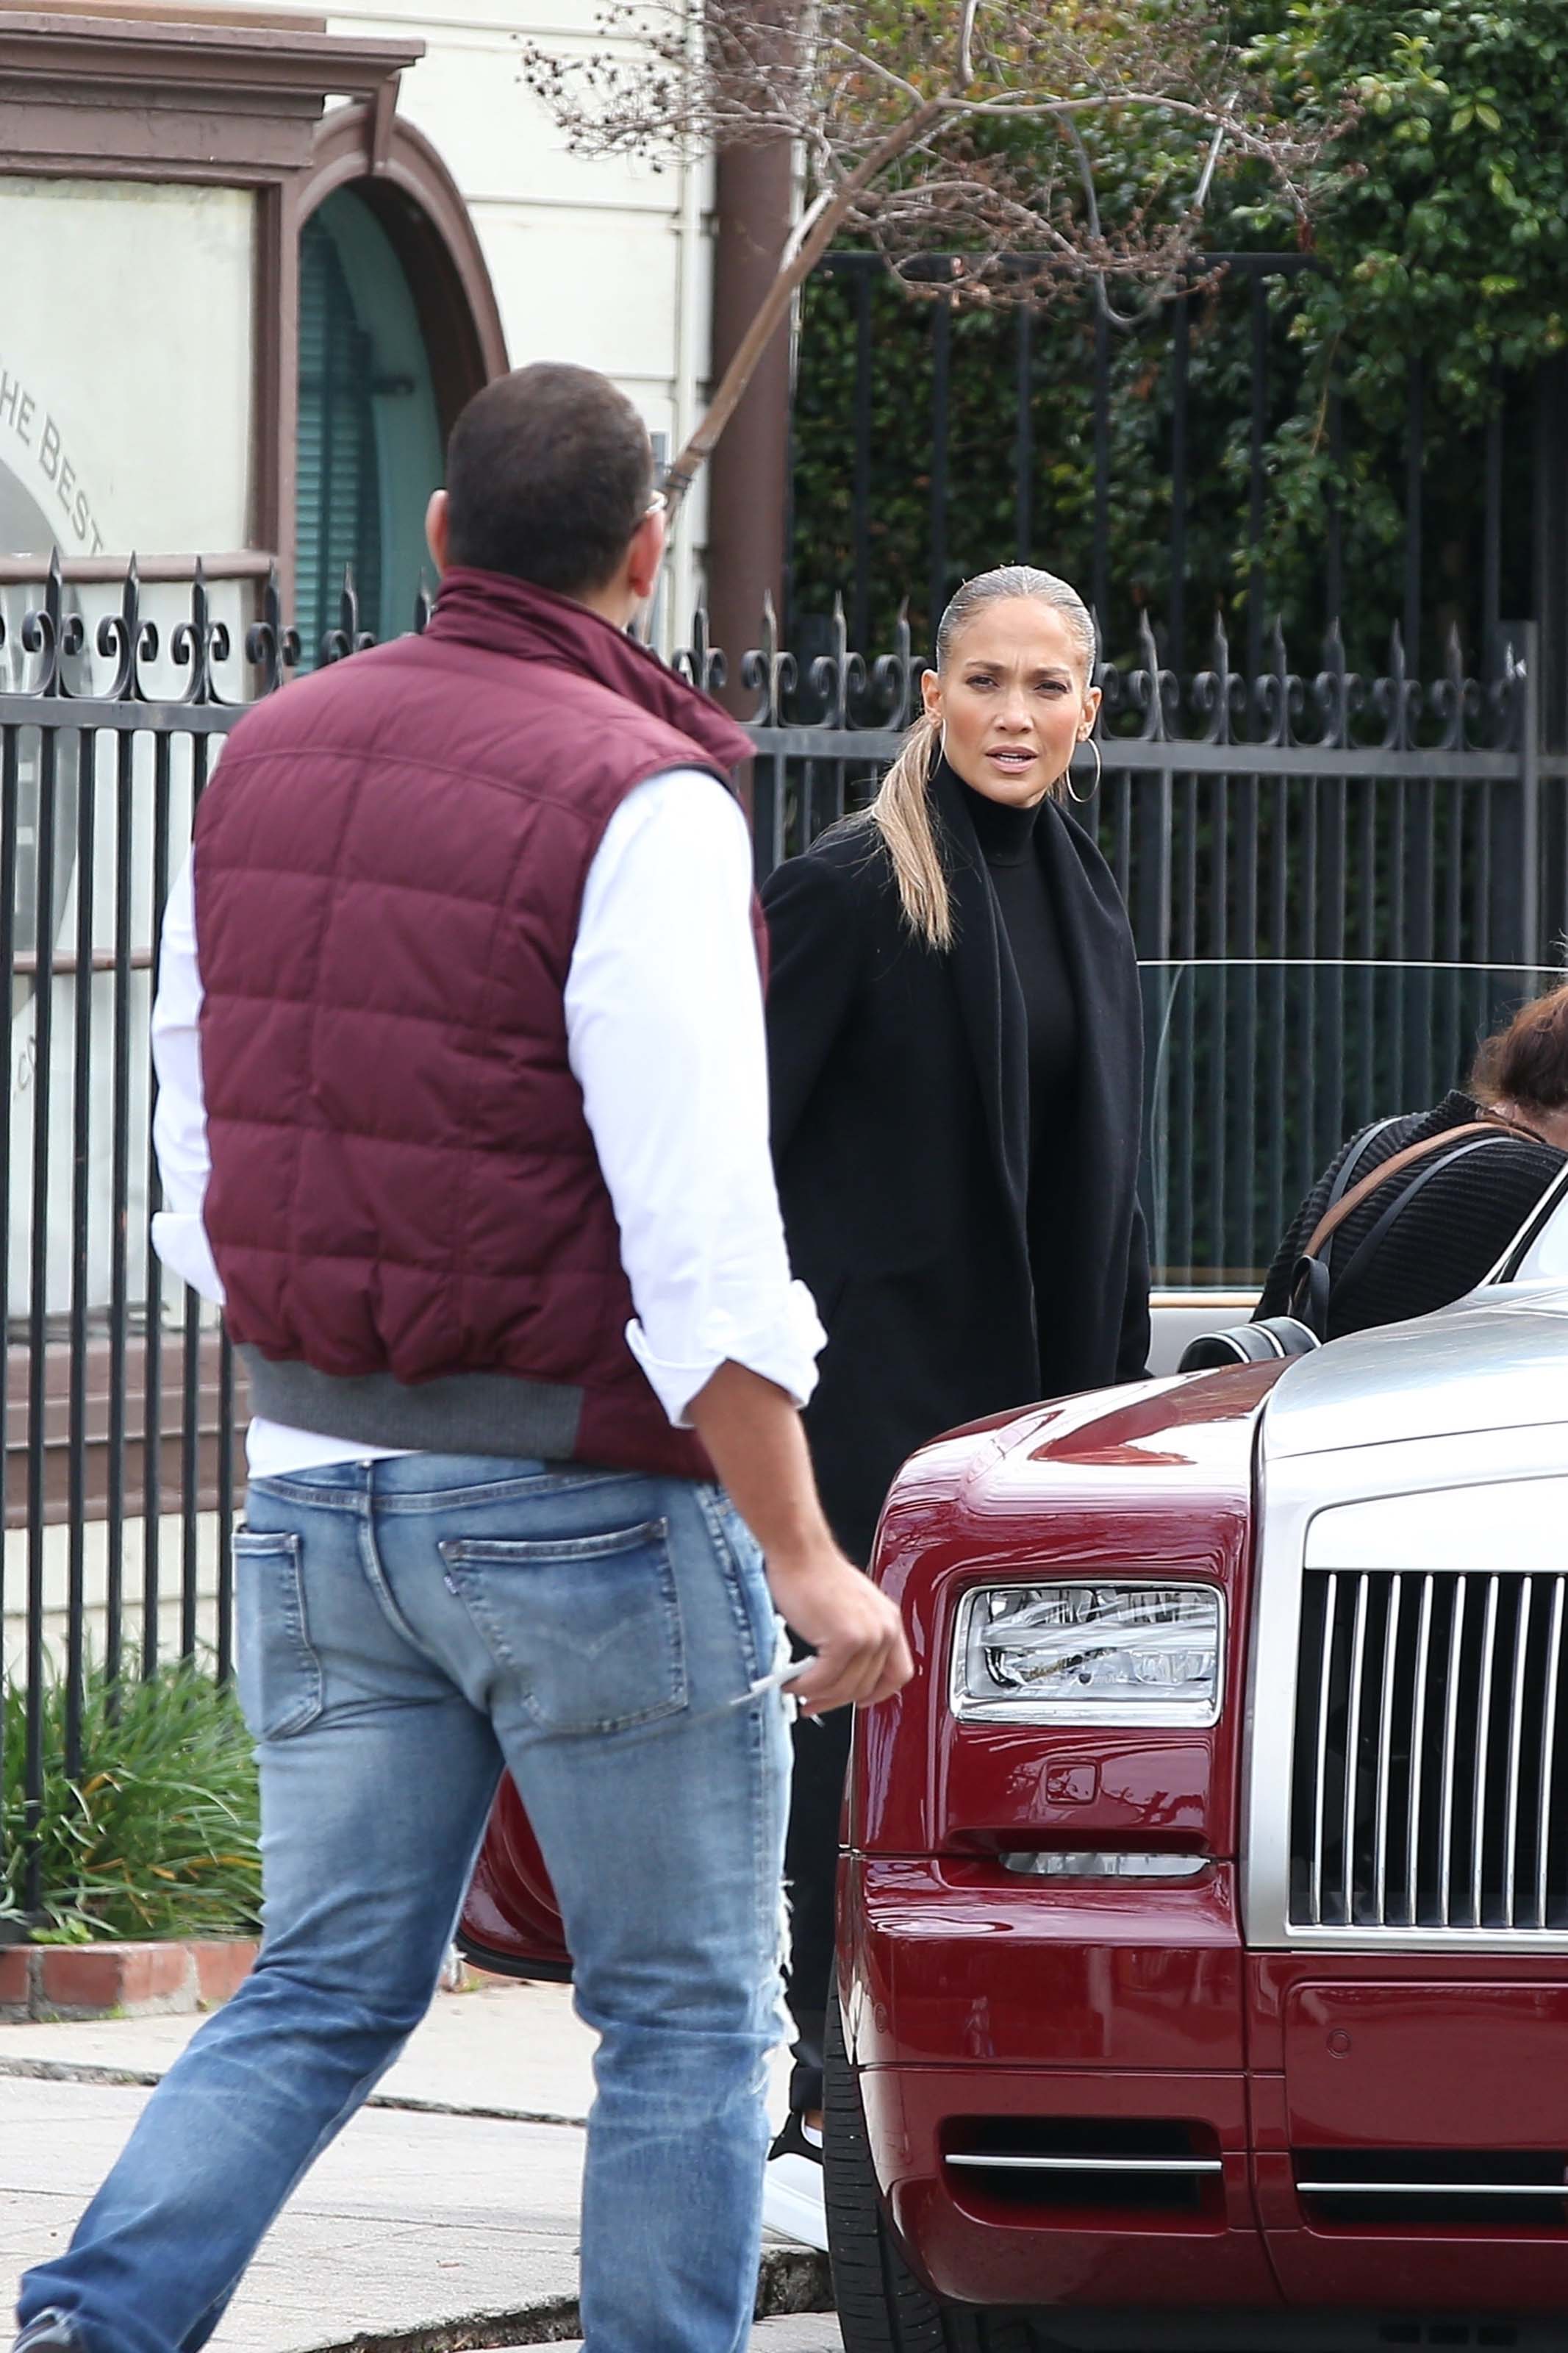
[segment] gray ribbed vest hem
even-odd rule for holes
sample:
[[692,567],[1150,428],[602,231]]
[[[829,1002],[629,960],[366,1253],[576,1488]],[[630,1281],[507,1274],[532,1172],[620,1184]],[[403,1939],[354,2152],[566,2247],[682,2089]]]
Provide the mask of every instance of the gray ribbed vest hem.
[[300,1361],[270,1361],[250,1345],[237,1349],[247,1375],[253,1414],[296,1429],[355,1443],[415,1451],[522,1459],[571,1460],[575,1451],[584,1398],[582,1388],[497,1373],[457,1373],[416,1385],[400,1383],[388,1373],[353,1377],[330,1376]]

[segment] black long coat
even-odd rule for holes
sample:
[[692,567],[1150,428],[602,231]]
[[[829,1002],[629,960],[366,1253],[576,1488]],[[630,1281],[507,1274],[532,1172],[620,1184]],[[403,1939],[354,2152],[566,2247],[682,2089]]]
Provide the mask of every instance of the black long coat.
[[879,834],[862,825],[837,831],[775,871],[763,892],[772,945],[768,1016],[774,1155],[793,1265],[814,1293],[829,1339],[806,1419],[824,1502],[840,1543],[864,1563],[886,1490],[905,1456],[944,1429],[1038,1398],[1142,1375],[1148,1348],[1148,1250],[1135,1194],[1142,1089],[1140,994],[1130,926],[1110,871],[1085,832],[1054,801],[1043,807],[1036,832],[1075,996],[1079,1049],[1076,1112],[1037,1194],[1033,1270],[1028,1221],[1029,1116],[1025,1003],[962,792],[940,769],[934,785],[956,917],[952,950],[933,951],[910,934]]

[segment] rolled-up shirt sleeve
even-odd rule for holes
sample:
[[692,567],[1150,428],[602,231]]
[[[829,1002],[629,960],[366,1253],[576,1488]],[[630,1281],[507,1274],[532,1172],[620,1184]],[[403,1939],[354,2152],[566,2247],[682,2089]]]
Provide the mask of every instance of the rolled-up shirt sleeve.
[[620,1229],[622,1258],[636,1311],[626,1340],[673,1424],[685,1427],[690,1402],[724,1361],[744,1365],[805,1405],[816,1383],[816,1359],[826,1339],[808,1291],[791,1276],[769,1145],[767,1070],[762,987],[751,920],[751,848],[742,812],[716,777],[682,769],[649,779],[626,797],[609,824],[589,872],[564,997],[569,1055]]

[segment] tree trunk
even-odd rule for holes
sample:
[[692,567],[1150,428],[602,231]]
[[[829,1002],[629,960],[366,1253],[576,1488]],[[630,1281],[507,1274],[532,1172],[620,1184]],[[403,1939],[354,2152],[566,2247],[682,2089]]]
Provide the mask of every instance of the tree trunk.
[[860,195],[942,114],[942,101],[933,99],[914,109],[874,147],[824,208],[794,256],[780,267],[723,373],[704,416],[672,465],[664,485],[671,524],[701,466],[710,457],[773,337],[786,319],[795,294],[826,252]]
[[[790,405],[790,342],[782,332],[768,344],[712,460],[708,516],[708,601],[712,641],[727,655],[728,677],[720,697],[736,716],[743,716],[755,700],[741,686],[741,658],[756,642],[766,595],[783,610]],[[716,371],[726,368],[776,274],[790,231],[794,170],[790,143],[782,140],[769,145],[731,149],[719,157],[713,305],[713,359]]]

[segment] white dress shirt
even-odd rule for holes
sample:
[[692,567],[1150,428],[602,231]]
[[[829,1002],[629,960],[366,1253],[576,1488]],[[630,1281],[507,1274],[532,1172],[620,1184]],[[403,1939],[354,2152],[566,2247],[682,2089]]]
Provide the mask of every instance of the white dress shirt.
[[[816,1384],[816,1358],[826,1339],[808,1291],[791,1277],[769,1150],[766,1059],[762,995],[751,922],[751,846],[742,810],[716,778],[697,770],[671,770],[637,786],[612,817],[589,871],[564,1000],[569,1057],[620,1229],[621,1253],[636,1311],[626,1337],[672,1423],[684,1428],[689,1405],[721,1363],[735,1360],[805,1403]],[[224,1295],[201,1216],[210,1168],[197,1024],[203,998],[189,860],[167,901],[152,1043],[159,1087],[153,1126],[164,1204],[153,1221],[153,1244],[172,1272],[213,1302]],[[247,1439],[249,1470],[256,1478],[391,1451],[254,1419]]]

